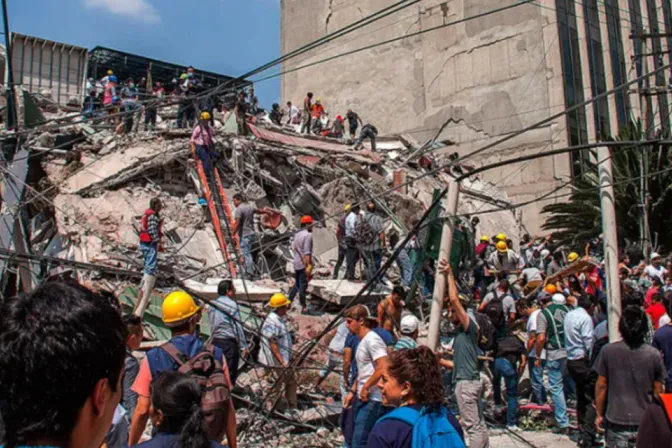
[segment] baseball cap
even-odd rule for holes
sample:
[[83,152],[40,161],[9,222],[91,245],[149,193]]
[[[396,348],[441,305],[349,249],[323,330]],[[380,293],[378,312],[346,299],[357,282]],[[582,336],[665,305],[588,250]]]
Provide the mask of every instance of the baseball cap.
[[552,296],[552,300],[553,304],[560,305],[565,305],[567,300],[564,294],[558,293],[557,293]]
[[417,317],[412,314],[409,314],[404,316],[401,320],[400,325],[400,329],[402,334],[412,334],[418,329],[419,325],[419,321]]

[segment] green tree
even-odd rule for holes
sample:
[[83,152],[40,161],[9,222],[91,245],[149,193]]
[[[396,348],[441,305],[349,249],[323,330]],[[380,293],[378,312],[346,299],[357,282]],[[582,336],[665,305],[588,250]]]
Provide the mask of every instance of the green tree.
[[[652,241],[663,249],[672,250],[672,226],[668,225],[672,204],[672,163],[669,145],[652,144],[645,146],[623,147],[612,147],[612,160],[614,176],[614,189],[619,247],[624,248],[626,243],[636,243],[640,241],[639,223],[641,211],[640,202],[641,187],[640,176],[640,160],[643,148],[648,153],[648,193],[649,225]],[[598,236],[602,231],[598,170],[595,154],[583,163],[583,174],[568,187],[572,194],[566,199],[562,198],[558,202],[544,206],[541,213],[547,214],[543,229],[551,232],[554,240],[578,250],[589,240]],[[620,131],[616,141],[639,141],[642,135],[641,124],[632,123]],[[611,138],[604,140],[615,141]]]

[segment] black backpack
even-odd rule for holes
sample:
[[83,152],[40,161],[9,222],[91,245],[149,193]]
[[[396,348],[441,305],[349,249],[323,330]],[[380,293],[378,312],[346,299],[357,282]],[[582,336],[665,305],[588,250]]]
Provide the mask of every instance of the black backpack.
[[493,291],[494,298],[489,301],[486,305],[483,311],[489,318],[496,330],[500,330],[505,327],[506,323],[506,318],[503,306],[503,298],[499,296],[497,290]]
[[490,318],[485,314],[478,312],[474,312],[474,317],[479,328],[478,337],[478,345],[481,350],[486,351],[494,350],[496,346],[496,330]]
[[368,246],[374,243],[379,236],[373,229],[369,222],[367,221],[366,217],[360,217],[357,221],[355,228],[355,236],[357,243],[363,246]]

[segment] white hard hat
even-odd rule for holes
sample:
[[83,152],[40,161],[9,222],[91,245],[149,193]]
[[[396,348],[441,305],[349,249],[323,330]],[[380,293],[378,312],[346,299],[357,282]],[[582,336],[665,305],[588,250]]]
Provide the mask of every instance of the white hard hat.
[[558,305],[565,305],[567,300],[566,299],[565,295],[561,293],[557,293],[552,296],[552,303]]
[[419,325],[419,321],[417,317],[412,314],[409,314],[404,316],[401,320],[400,327],[402,334],[412,334],[418,329]]
[[657,258],[661,258],[660,254],[655,252],[651,254],[650,259],[653,260]]
[[545,249],[543,250],[542,250],[540,254],[542,258],[546,258],[549,254],[550,256],[550,251],[546,249]]

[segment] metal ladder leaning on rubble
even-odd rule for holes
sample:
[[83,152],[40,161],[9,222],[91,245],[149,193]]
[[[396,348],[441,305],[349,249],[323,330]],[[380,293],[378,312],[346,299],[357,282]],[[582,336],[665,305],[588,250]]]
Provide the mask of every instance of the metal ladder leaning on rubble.
[[[235,278],[236,270],[233,255],[238,253],[239,245],[238,238],[231,234],[231,229],[233,222],[230,207],[224,190],[221,181],[218,169],[213,166],[213,181],[209,182],[200,159],[195,152],[195,148],[192,144],[192,156],[196,162],[198,174],[200,178],[204,193],[211,215],[216,236],[223,256],[227,264],[231,278]],[[222,227],[222,220],[225,227],[225,232]]]

